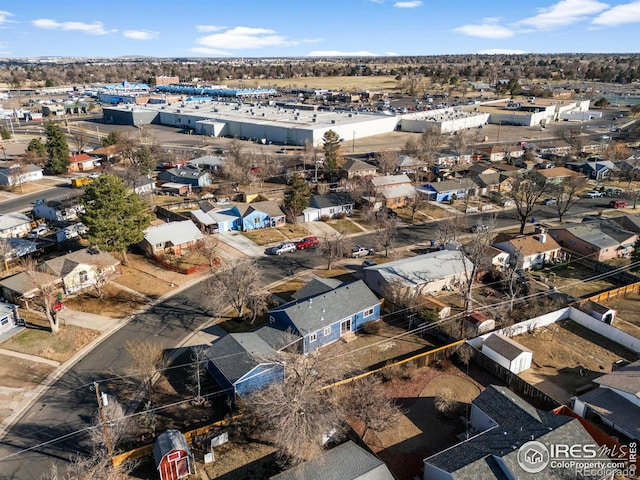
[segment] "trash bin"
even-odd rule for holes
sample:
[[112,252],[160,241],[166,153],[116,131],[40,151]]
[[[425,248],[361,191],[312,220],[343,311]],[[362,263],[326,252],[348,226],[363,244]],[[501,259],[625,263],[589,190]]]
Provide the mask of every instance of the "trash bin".
[[537,219],[534,217],[531,218],[531,223],[537,223]]

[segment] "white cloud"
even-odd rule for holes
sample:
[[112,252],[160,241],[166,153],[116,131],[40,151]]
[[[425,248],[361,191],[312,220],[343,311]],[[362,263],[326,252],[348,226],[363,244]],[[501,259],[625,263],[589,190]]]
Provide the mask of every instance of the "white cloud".
[[394,2],[394,7],[399,8],[415,8],[420,6],[424,3],[420,0],[412,0],[408,1],[399,1],[395,3]]
[[640,1],[637,1],[616,6],[602,13],[592,21],[592,24],[603,26],[612,26],[630,23],[640,22]]
[[497,48],[496,49],[492,49],[480,50],[477,54],[495,55],[523,54],[530,53],[524,50],[510,49],[503,49]]
[[313,51],[308,53],[307,56],[320,57],[336,57],[355,56],[359,57],[372,56],[379,56],[378,54],[367,51],[359,51],[349,52],[333,50],[327,51]]
[[9,12],[5,11],[0,11],[0,24],[7,23],[14,23],[13,21],[9,20],[9,17],[13,16],[13,14]]
[[278,34],[274,31],[270,29],[246,27],[234,27],[222,32],[204,36],[196,40],[197,44],[205,48],[217,50],[230,50],[253,49],[268,47],[288,46],[295,45],[302,43],[309,43],[318,41],[317,39],[305,40],[293,40]]
[[213,32],[222,30],[228,27],[209,25],[196,25],[196,30],[200,32]]
[[159,36],[159,32],[154,31],[140,30],[127,30],[122,33],[125,37],[136,40],[149,40],[157,38]]
[[118,31],[116,30],[105,30],[102,22],[96,21],[92,23],[74,22],[59,22],[49,19],[38,19],[31,22],[37,28],[52,30],[77,31],[92,35],[104,35]]
[[468,36],[492,39],[501,39],[508,38],[514,35],[513,31],[506,27],[501,26],[495,23],[501,19],[497,18],[485,18],[481,24],[468,24],[455,28],[454,31]]
[[531,27],[537,30],[546,30],[560,27],[583,21],[590,16],[598,13],[608,8],[608,4],[600,2],[596,0],[562,0],[548,8],[538,8],[538,15],[521,20],[516,24]]

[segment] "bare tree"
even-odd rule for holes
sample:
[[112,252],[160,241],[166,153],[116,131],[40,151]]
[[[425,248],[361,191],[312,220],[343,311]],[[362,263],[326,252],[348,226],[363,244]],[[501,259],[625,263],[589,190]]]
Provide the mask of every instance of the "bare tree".
[[[107,442],[110,441],[115,452],[119,445],[131,439],[131,433],[133,421],[132,418],[127,416],[124,407],[112,396],[107,395],[108,402],[101,407],[102,414],[96,413],[94,417],[93,423],[95,427],[90,431],[91,445],[100,449],[107,448]],[[107,430],[104,429],[102,424],[103,418],[107,425]],[[108,433],[109,439],[104,436]]]
[[111,272],[103,265],[99,263],[93,266],[93,287],[95,291],[98,298],[102,299],[105,295],[108,287],[112,279]]
[[444,248],[448,242],[457,240],[462,231],[459,218],[455,217],[447,217],[439,221],[436,226],[435,236],[435,240]]
[[153,388],[156,375],[165,369],[168,363],[168,360],[164,353],[163,347],[158,343],[148,340],[140,340],[136,341],[128,341],[125,345],[126,350],[131,357],[132,363],[129,369],[133,377],[138,379],[143,393],[150,401],[153,397],[154,390]]
[[[485,231],[479,231],[473,234],[470,241],[466,243],[461,251],[464,281],[463,289],[464,293],[464,308],[466,312],[471,311],[473,299],[472,295],[473,287],[477,278],[480,273],[485,271],[490,267],[489,260],[486,251],[487,247],[490,246],[494,220],[492,220]],[[464,325],[464,319],[461,319],[462,325]],[[469,262],[465,261],[466,256]]]
[[211,235],[207,235],[196,243],[195,250],[206,258],[210,272],[214,272],[220,266],[220,258],[218,254],[219,245],[219,241],[217,237]]
[[516,214],[520,222],[520,234],[524,233],[525,226],[527,222],[538,210],[538,202],[542,196],[548,192],[549,188],[549,184],[544,177],[538,171],[532,170],[515,176],[510,189],[506,194],[508,198],[512,200],[515,207]]
[[401,309],[414,310],[420,303],[420,291],[410,287],[401,281],[395,279],[385,283],[383,287],[383,295],[384,299],[392,304],[394,308],[396,307]]
[[416,194],[408,199],[407,205],[411,212],[411,221],[413,225],[415,218],[415,214],[427,204],[426,197],[420,194]]
[[219,315],[230,305],[236,313],[237,317],[242,317],[244,309],[250,296],[261,289],[262,272],[254,261],[240,259],[229,262],[224,268],[218,270],[208,281],[206,290],[210,293],[209,300],[210,307]]
[[347,416],[356,418],[363,423],[364,428],[360,436],[364,438],[368,431],[381,432],[395,425],[398,421],[401,414],[401,410],[383,387],[382,381],[377,375],[370,375],[353,382],[348,385],[344,394],[344,401]]
[[272,384],[266,388],[255,392],[246,398],[249,416],[255,423],[260,431],[266,435],[278,450],[280,456],[295,464],[314,458],[322,452],[322,435],[334,431],[334,438],[342,438],[346,426],[343,402],[336,401],[336,389],[322,389],[326,386],[343,377],[340,362],[322,361],[320,354],[316,352],[308,355],[289,355],[286,359],[286,377],[282,383]]
[[340,235],[334,236],[325,236],[323,240],[320,244],[320,253],[327,262],[327,270],[331,270],[334,263],[348,254],[352,244],[345,238]]
[[397,152],[387,151],[383,151],[376,154],[376,163],[379,170],[381,174],[386,175],[393,174],[397,171],[400,161],[399,156]]
[[271,297],[270,293],[266,291],[258,291],[251,294],[247,297],[246,305],[251,313],[251,317],[250,324],[254,324],[258,316],[259,316],[267,312],[269,305],[269,301]]
[[441,413],[445,415],[449,415],[455,408],[457,404],[454,393],[451,389],[447,387],[443,387],[437,394],[435,398],[435,406],[437,410]]
[[88,138],[86,134],[83,130],[76,128],[71,135],[72,140],[76,146],[76,150],[79,154],[83,151],[88,144]]
[[28,174],[26,170],[26,166],[23,160],[19,159],[12,164],[9,169],[9,182],[12,187],[19,186],[21,194],[24,191],[24,183],[26,182]]
[[579,177],[572,177],[569,181],[564,181],[557,185],[550,187],[550,192],[555,198],[555,203],[554,207],[558,214],[559,221],[562,222],[564,216],[581,198],[581,193],[588,184],[587,179],[581,176]]
[[370,221],[373,228],[373,241],[378,250],[383,250],[385,253],[385,257],[388,257],[390,252],[394,247],[394,241],[397,230],[397,218],[390,216],[389,217],[385,211],[372,211],[370,214]]
[[23,258],[19,263],[23,270],[27,275],[33,284],[36,290],[35,296],[31,299],[33,305],[37,307],[45,316],[49,324],[50,329],[53,334],[58,334],[60,327],[56,314],[53,309],[53,304],[55,303],[57,295],[59,291],[58,282],[53,279],[51,275],[41,271],[38,267],[37,262],[31,258]]
[[207,358],[207,347],[204,345],[199,345],[192,347],[191,358],[192,362],[189,369],[189,389],[193,392],[195,397],[193,401],[194,404],[199,405],[204,404],[205,398],[202,394],[202,384],[205,374],[205,370]]

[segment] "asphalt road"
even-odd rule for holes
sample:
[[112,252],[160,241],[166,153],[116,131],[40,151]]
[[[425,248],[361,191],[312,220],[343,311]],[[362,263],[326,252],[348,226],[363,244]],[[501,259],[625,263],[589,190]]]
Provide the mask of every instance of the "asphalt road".
[[60,200],[77,194],[78,190],[74,189],[69,185],[62,185],[52,187],[46,190],[30,194],[21,195],[14,199],[6,200],[0,203],[0,214],[14,212],[23,212],[31,210],[37,200],[44,199],[48,201],[53,200]]
[[[152,338],[168,350],[174,347],[186,336],[209,319],[201,300],[205,297],[202,285],[198,284],[153,307],[150,311],[135,317],[125,326],[105,340],[88,355],[68,370],[25,414],[7,433],[0,445],[0,479],[36,480],[49,470],[52,463],[64,463],[73,453],[85,451],[87,434],[74,435],[71,433],[89,427],[97,408],[95,394],[91,388],[93,382],[109,378],[125,377],[129,372],[130,360],[125,346],[127,341]],[[325,264],[318,250],[306,250],[280,256],[257,258],[258,263],[265,268],[264,284]],[[435,237],[436,221],[399,229],[396,238],[396,246],[425,245]],[[512,226],[517,223],[513,210],[507,210],[492,214],[469,215],[467,219],[468,224],[487,223],[493,219],[496,228]],[[582,199],[570,213],[579,220],[585,213],[605,207],[609,199]],[[535,217],[540,220],[550,220],[557,217],[551,207],[542,207]],[[106,384],[104,388],[117,397],[121,384],[117,381]],[[360,244],[373,244],[373,238],[366,234],[356,238]],[[355,259],[346,266],[357,269],[362,260]],[[24,450],[48,441],[53,442],[23,453]]]

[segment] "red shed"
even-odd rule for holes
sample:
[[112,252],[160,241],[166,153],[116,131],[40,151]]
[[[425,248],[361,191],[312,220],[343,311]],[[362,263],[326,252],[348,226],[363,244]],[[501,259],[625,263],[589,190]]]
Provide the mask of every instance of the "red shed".
[[191,474],[195,474],[195,464],[185,437],[179,430],[167,430],[156,439],[153,450],[153,454],[156,466],[161,480],[177,480]]

